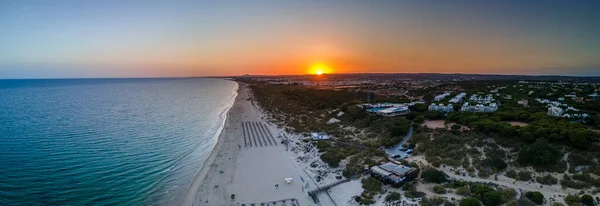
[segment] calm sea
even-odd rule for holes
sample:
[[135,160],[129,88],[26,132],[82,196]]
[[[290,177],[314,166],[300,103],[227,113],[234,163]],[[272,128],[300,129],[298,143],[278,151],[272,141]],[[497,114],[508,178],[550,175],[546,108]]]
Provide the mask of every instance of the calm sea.
[[0,205],[172,205],[178,202],[216,143],[218,134],[226,116],[226,112],[233,102],[238,84],[227,80],[182,78],[178,79],[84,79],[62,80],[0,80]]

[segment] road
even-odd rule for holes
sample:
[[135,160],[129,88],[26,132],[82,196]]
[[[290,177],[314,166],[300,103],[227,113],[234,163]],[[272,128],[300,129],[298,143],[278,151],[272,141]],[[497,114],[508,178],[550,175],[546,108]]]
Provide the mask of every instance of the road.
[[406,136],[405,136],[401,142],[393,147],[386,149],[385,152],[390,156],[399,155],[403,157],[406,156],[410,156],[407,153],[398,149],[399,148],[403,145],[409,140],[413,133],[413,126],[412,126],[414,122],[411,122],[411,126],[408,131]]

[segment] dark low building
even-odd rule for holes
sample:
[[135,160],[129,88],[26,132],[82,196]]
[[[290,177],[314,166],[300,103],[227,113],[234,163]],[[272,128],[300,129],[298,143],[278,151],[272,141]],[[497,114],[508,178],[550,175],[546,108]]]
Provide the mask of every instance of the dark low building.
[[389,162],[378,166],[371,167],[371,175],[376,178],[383,182],[388,183],[395,187],[398,187],[402,185],[406,182],[408,182],[412,180],[418,176],[418,172],[417,169]]

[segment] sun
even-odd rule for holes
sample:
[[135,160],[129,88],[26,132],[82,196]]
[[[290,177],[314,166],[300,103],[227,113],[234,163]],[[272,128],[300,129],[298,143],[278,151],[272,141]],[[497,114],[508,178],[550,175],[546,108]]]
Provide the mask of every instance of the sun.
[[323,63],[316,63],[312,65],[309,71],[310,74],[321,75],[331,73],[332,69],[325,64]]

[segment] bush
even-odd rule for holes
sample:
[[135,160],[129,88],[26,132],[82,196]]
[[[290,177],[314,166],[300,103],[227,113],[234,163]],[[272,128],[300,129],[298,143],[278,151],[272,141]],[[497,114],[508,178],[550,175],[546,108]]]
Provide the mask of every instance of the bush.
[[565,205],[559,202],[555,202],[551,204],[553,205],[551,206],[565,206]]
[[487,206],[496,206],[501,204],[502,203],[502,199],[500,195],[497,191],[490,191],[485,193],[484,194],[482,200],[483,204]]
[[442,183],[447,181],[446,176],[447,175],[443,172],[432,168],[429,168],[422,172],[421,176],[424,180],[426,182],[439,183],[437,184]]
[[382,183],[380,182],[376,179],[372,177],[368,177],[366,178],[361,180],[362,186],[363,189],[371,193],[378,193],[382,192]]
[[517,205],[520,206],[536,206],[536,204],[530,200],[526,198],[519,198],[521,199],[517,200]]
[[569,205],[575,205],[581,203],[581,197],[577,196],[579,195],[573,194],[575,195],[569,194],[564,198],[566,204]]
[[591,196],[587,194],[581,197],[581,202],[585,205],[589,206],[593,206],[595,205],[594,198]]
[[401,195],[400,193],[396,192],[392,192],[386,196],[385,200],[386,202],[390,202],[400,200],[402,196]]
[[510,178],[516,179],[517,175],[516,171],[511,169],[512,170],[508,170],[505,175]]
[[447,192],[445,188],[444,187],[439,185],[435,185],[432,189],[432,191],[438,194],[445,194]]
[[522,171],[518,172],[517,176],[517,180],[524,181],[528,181],[532,179],[532,175],[531,172],[527,171]]
[[499,192],[503,200],[503,202],[508,202],[514,200],[515,200],[515,195],[516,197],[517,193],[514,189],[510,188],[509,189],[505,189],[500,191]]
[[466,197],[468,198],[464,198],[460,201],[459,205],[462,206],[481,206],[481,204],[479,200],[475,198],[471,197]]
[[535,191],[537,192],[528,192],[525,194],[526,198],[530,200],[539,205],[543,204],[544,202],[544,197],[542,193]]
[[341,160],[345,159],[346,157],[342,154],[339,153],[332,150],[326,152],[320,156],[323,162],[327,163],[329,166],[334,167],[338,167]]
[[465,186],[460,186],[462,187],[458,187],[456,190],[456,194],[463,196],[470,196],[471,193],[470,193],[469,189]]
[[538,176],[536,179],[537,182],[542,184],[549,185],[553,185],[558,183],[558,180],[556,178],[549,174],[542,176]]

